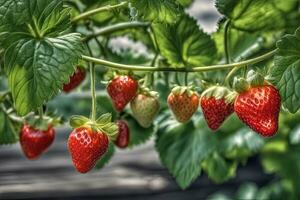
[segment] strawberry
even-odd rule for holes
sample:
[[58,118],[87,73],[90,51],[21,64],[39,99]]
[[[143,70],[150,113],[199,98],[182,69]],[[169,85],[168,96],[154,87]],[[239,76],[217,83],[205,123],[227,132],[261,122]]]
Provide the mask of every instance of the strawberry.
[[127,121],[122,120],[118,120],[120,121],[117,121],[118,128],[118,132],[117,137],[115,141],[115,144],[120,148],[126,148],[128,146],[130,134],[129,128],[126,122]]
[[158,96],[156,92],[150,91],[152,92],[144,92],[137,95],[131,102],[131,109],[134,117],[140,125],[141,126],[145,128],[149,128],[152,124],[155,117],[159,111],[160,107],[159,101],[158,100]]
[[68,145],[69,151],[71,155],[73,163],[78,172],[85,173],[91,170],[95,165],[98,159],[100,159],[103,154],[105,154],[108,148],[109,142],[108,136],[104,133],[100,131],[96,131],[89,126],[85,125],[87,126],[82,126],[74,129],[70,135],[68,141]]
[[138,88],[138,82],[133,79],[132,77],[123,75],[124,76],[119,76],[115,77],[112,81],[111,80],[107,87],[107,91],[111,98],[114,106],[117,111],[122,112],[125,107],[135,96],[137,92]]
[[228,98],[226,98],[230,92],[227,88],[219,86],[214,86],[204,91],[201,97],[200,104],[206,121],[210,129],[215,130],[217,130],[222,124],[226,119],[229,116],[234,112],[234,106],[233,101]]
[[198,93],[192,92],[190,88],[186,87],[175,87],[169,95],[168,98],[168,104],[170,108],[175,116],[175,117],[179,122],[184,123],[188,121],[196,111],[198,107],[199,102],[199,98],[197,94]]
[[70,78],[69,83],[65,84],[64,83],[63,90],[63,91],[67,93],[69,92],[80,85],[83,81],[85,79],[86,73],[84,69],[80,67],[78,67],[74,73]]
[[234,109],[240,119],[245,123],[252,129],[262,135],[266,137],[273,136],[277,132],[278,128],[278,120],[280,108],[281,100],[279,92],[274,86],[270,85],[263,85],[261,86],[251,87],[245,91],[239,94],[235,101],[234,105]]
[[52,126],[53,125],[49,125],[47,130],[42,130],[34,128],[27,124],[25,124],[22,129],[20,135],[20,143],[23,151],[26,157],[31,160],[36,159],[45,151],[47,150],[49,146],[53,143],[55,136],[55,131]]

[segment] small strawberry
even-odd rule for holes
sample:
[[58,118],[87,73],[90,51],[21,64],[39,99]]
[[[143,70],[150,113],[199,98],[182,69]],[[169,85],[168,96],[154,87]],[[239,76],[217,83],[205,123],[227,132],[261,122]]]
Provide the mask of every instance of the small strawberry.
[[160,107],[160,106],[157,93],[152,91],[144,91],[136,96],[130,103],[132,112],[134,117],[141,126],[145,128],[149,128],[152,124],[155,117],[159,111]]
[[120,148],[126,148],[128,146],[130,134],[129,128],[126,122],[127,121],[122,120],[118,120],[120,121],[117,121],[118,128],[118,132],[117,137],[115,141],[115,144]]
[[199,102],[199,98],[196,92],[191,91],[191,89],[187,87],[175,87],[169,95],[168,98],[168,104],[170,108],[175,116],[175,117],[179,122],[184,123],[188,121],[196,111],[198,107]]
[[44,130],[37,129],[32,127],[29,124],[25,124],[22,129],[20,135],[20,143],[23,151],[25,155],[28,159],[37,159],[43,152],[47,150],[49,146],[53,143],[55,136],[55,131],[51,125],[48,126],[48,129]]
[[108,148],[109,142],[108,136],[104,133],[100,131],[94,131],[91,127],[87,126],[83,126],[74,129],[70,135],[68,141],[68,146],[74,165],[78,172],[85,173],[91,170],[95,165],[98,159],[100,159],[103,154],[105,154]]
[[277,133],[278,127],[278,121],[280,109],[281,102],[281,98],[279,92],[275,87],[271,85],[267,85],[262,76],[252,71],[250,71],[247,76],[248,85],[243,83],[243,88],[239,87],[239,83],[245,79],[235,80],[237,86],[236,89],[238,90],[239,94],[236,99],[234,105],[234,109],[240,119],[249,126],[249,127],[263,136],[268,137],[272,136]]
[[69,83],[65,84],[64,83],[63,90],[63,91],[67,93],[69,92],[80,85],[83,81],[85,79],[86,73],[84,69],[80,67],[78,67],[74,73],[70,78]]
[[124,76],[118,76],[113,79],[108,85],[107,87],[107,91],[111,98],[114,106],[117,111],[122,112],[125,107],[135,96],[137,92],[138,88],[138,82],[132,78],[133,77],[122,75]]
[[210,129],[215,130],[217,130],[222,124],[226,119],[229,116],[234,112],[234,106],[233,101],[232,101],[228,98],[226,98],[230,92],[227,88],[219,86],[214,86],[204,91],[201,97],[200,104],[205,118],[208,125]]

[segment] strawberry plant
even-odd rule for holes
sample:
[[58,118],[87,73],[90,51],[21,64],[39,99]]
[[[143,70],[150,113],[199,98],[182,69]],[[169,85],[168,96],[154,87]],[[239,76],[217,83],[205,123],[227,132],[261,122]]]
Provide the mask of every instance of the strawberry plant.
[[[265,173],[276,173],[280,178],[275,185],[288,194],[287,198],[294,199],[300,196],[300,161],[299,157],[300,139],[299,123],[300,119],[300,2],[296,0],[216,0],[215,7],[222,16],[218,23],[217,31],[206,33],[193,17],[188,14],[188,7],[193,4],[193,0],[25,0],[0,0],[0,144],[5,145],[20,142],[26,156],[31,159],[36,158],[50,146],[54,138],[54,127],[64,123],[59,113],[69,119],[70,125],[73,129],[67,142],[75,168],[82,173],[104,166],[114,156],[115,146],[122,148],[133,148],[148,141],[151,137],[155,138],[155,147],[162,163],[183,189],[191,185],[200,174],[205,173],[213,182],[222,183],[234,178],[239,165],[245,165],[249,157],[259,154]],[[52,102],[62,97],[61,92],[75,94],[86,93],[88,87],[91,99],[90,114],[83,112],[69,117],[58,105],[54,108]],[[123,49],[112,43],[122,37],[134,44],[139,43],[147,52],[143,55],[137,55],[131,48]],[[69,99],[67,105],[78,104],[86,100],[75,100]]]

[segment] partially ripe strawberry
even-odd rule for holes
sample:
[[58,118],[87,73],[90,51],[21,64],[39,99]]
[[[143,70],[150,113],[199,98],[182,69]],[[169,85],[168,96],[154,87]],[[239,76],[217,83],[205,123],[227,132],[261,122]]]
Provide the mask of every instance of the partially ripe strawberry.
[[112,100],[114,106],[117,111],[122,112],[125,107],[135,96],[137,92],[138,88],[138,82],[132,78],[133,77],[122,75],[124,76],[118,76],[111,80],[107,87],[107,91]]
[[151,95],[151,93],[147,94],[143,94],[141,93],[136,96],[130,103],[133,116],[141,126],[145,128],[149,128],[152,124],[155,117],[159,111],[160,107],[160,105],[156,94]]
[[227,88],[219,86],[214,86],[204,91],[201,97],[200,104],[206,121],[210,129],[215,130],[217,130],[227,118],[229,116],[234,112],[234,105],[233,100],[232,100],[228,97],[230,93],[230,92]]
[[53,143],[55,136],[55,131],[54,129],[50,124],[47,130],[41,130],[31,127],[27,124],[25,124],[22,129],[20,135],[20,143],[23,151],[26,157],[31,160],[36,159],[44,152],[48,149],[49,146]]
[[196,111],[198,107],[199,103],[199,98],[197,94],[189,89],[188,87],[175,87],[169,95],[168,98],[168,104],[178,122],[184,123],[188,121]]
[[78,67],[74,73],[70,78],[70,80],[68,84],[64,84],[63,89],[63,91],[67,93],[79,86],[84,80],[86,75],[86,73],[84,69],[80,67]]
[[100,131],[97,132],[90,127],[86,126],[82,126],[73,130],[70,135],[68,141],[68,145],[69,151],[71,155],[73,163],[78,172],[85,173],[89,171],[94,167],[96,163],[106,152],[108,148],[109,142],[108,136],[104,133]]
[[128,125],[126,121],[122,120],[118,120],[117,122],[118,130],[117,139],[116,137],[115,144],[120,148],[126,148],[128,146],[129,142],[130,133]]
[[235,101],[234,105],[234,109],[240,119],[245,123],[252,129],[258,133],[266,137],[272,136],[277,133],[278,127],[278,120],[280,109],[281,102],[281,98],[278,90],[274,86],[270,85],[265,85],[261,86],[251,87],[249,89],[239,94]]

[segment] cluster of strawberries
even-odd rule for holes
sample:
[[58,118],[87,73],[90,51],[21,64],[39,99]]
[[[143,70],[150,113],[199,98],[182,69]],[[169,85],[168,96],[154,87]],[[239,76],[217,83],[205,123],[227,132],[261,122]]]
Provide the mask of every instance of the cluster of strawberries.
[[[266,137],[272,136],[278,131],[278,120],[281,102],[279,91],[273,86],[269,84],[257,73],[250,71],[247,76],[247,80],[243,78],[235,79],[234,83],[236,91],[232,91],[223,86],[213,86],[206,89],[200,97],[191,87],[185,86],[178,86],[172,89],[167,100],[170,109],[178,122],[183,123],[189,121],[200,105],[204,116],[209,128],[216,131],[228,117],[235,112],[240,119],[252,129],[256,132]],[[122,112],[129,102],[133,116],[142,127],[147,128],[151,126],[160,109],[158,93],[139,86],[138,82],[128,75],[120,75],[111,80],[107,87],[107,91],[112,100],[114,107],[118,112]],[[104,130],[96,126],[87,118],[80,118],[81,121],[79,126],[73,130],[68,139],[68,146],[74,165],[79,172],[85,173],[91,170],[99,159],[106,153],[109,145],[109,138]],[[25,155],[30,159],[35,159],[50,146],[54,139],[55,132],[51,124],[43,129],[34,128],[26,124],[21,131],[20,142]],[[114,143],[121,148],[127,148],[130,137],[130,133],[128,125],[125,120],[117,120],[118,133]],[[79,68],[70,79],[70,83],[64,86],[68,92],[78,86],[85,76],[85,72]],[[111,117],[103,124],[103,128],[111,122]]]

